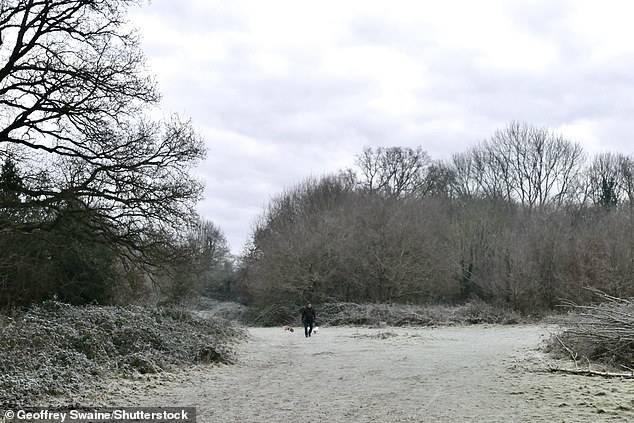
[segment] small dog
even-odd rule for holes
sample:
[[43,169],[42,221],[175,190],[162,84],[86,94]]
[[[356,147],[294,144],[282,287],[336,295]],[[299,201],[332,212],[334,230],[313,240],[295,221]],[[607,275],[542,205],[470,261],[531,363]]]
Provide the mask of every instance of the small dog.
[[317,327],[314,327],[312,333],[317,334],[319,331],[319,327],[315,326]]
[[285,331],[294,332],[294,328],[290,326],[286,325],[284,326],[283,327],[283,331]]

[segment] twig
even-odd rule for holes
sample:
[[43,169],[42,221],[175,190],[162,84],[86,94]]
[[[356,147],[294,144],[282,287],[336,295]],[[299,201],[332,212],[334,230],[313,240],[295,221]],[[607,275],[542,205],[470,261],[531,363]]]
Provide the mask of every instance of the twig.
[[557,336],[555,336],[555,337],[561,345],[571,356],[571,357],[575,364],[576,369],[580,369],[579,368],[577,360],[577,353],[575,352],[565,345],[563,341]]

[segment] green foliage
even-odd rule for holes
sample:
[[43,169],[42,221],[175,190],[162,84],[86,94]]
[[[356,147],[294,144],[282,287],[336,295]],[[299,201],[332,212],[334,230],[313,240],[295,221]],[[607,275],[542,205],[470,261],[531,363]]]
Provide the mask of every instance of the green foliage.
[[598,204],[605,207],[613,207],[617,205],[618,201],[618,195],[616,191],[616,181],[614,178],[610,178],[602,177],[600,191],[598,200]]
[[236,286],[239,279],[238,273],[232,262],[226,262],[222,267],[216,270],[206,282],[201,291],[201,294],[216,299],[224,301],[235,301],[238,299],[238,295],[236,291]]
[[20,176],[15,163],[12,159],[8,158],[2,164],[0,168],[0,219],[7,219],[11,214],[20,202],[20,194],[23,184],[21,176]]
[[94,302],[103,304],[111,302],[118,283],[117,258],[114,252],[86,223],[83,212],[63,209],[49,225],[49,230],[36,230],[31,232],[13,231],[5,228],[5,234],[0,240],[0,289],[1,307],[25,306],[42,300],[56,298],[61,301],[77,304],[84,304]]

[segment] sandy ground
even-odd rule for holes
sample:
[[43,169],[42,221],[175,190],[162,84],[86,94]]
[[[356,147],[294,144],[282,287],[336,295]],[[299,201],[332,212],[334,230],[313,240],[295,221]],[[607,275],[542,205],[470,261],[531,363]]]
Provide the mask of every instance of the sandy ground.
[[591,422],[634,421],[634,380],[610,379],[547,372],[548,365],[555,363],[537,350],[550,328],[535,325],[483,326],[428,328],[321,328],[320,333],[307,339],[298,329],[293,334],[278,328],[250,328],[250,340],[239,347],[239,363],[229,366],[202,366],[144,381],[125,381],[101,393],[95,401],[116,406],[132,405],[149,406],[197,406],[198,422],[551,422]]

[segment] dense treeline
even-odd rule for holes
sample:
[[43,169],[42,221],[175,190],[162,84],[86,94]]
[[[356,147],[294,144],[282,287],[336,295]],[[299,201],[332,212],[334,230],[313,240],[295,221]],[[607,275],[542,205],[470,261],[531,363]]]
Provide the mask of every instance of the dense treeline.
[[485,141],[445,162],[435,162],[420,148],[367,148],[357,158],[357,168],[318,179],[308,179],[273,199],[254,229],[251,243],[244,256],[242,277],[238,289],[247,302],[257,307],[273,304],[296,304],[304,301],[391,302],[403,303],[460,302],[475,298],[527,313],[552,309],[564,299],[586,302],[588,285],[617,296],[634,296],[634,226],[634,159],[620,155],[602,154],[588,160],[580,146],[545,128],[513,122]]

